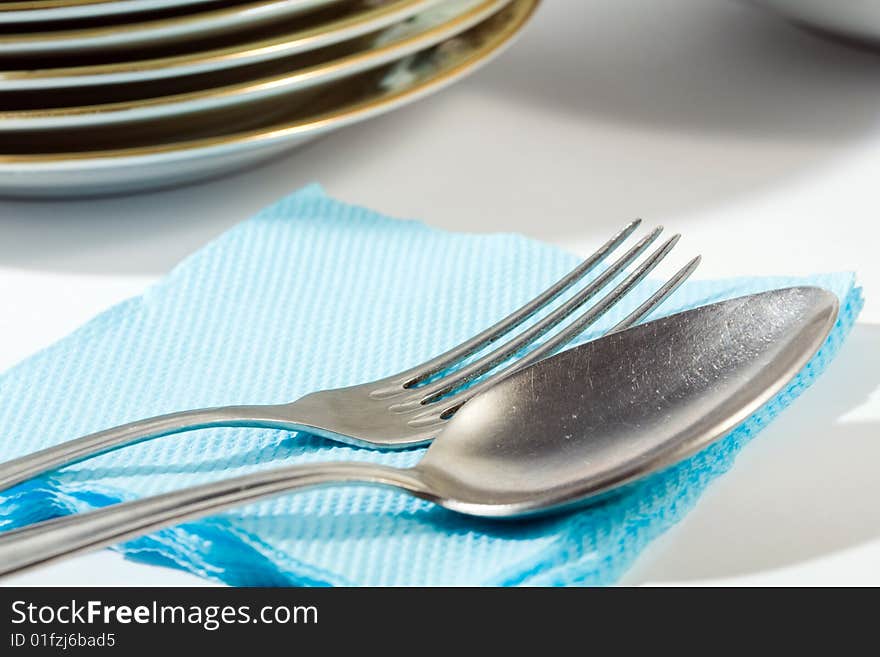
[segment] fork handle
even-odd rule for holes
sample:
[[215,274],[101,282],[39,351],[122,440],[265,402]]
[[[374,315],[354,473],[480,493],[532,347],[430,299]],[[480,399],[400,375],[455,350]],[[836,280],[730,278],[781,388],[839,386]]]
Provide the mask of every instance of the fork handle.
[[0,576],[16,573],[75,554],[93,550],[137,537],[168,526],[209,515],[240,504],[321,485],[355,483],[393,487],[427,499],[434,498],[415,469],[400,469],[365,462],[347,463],[336,462],[278,468],[188,488],[134,501],[121,503],[100,510],[50,520],[0,534]]
[[285,429],[289,430],[297,427],[280,410],[285,406],[253,405],[249,406],[229,406],[183,411],[144,419],[97,432],[44,449],[0,464],[0,491],[50,470],[69,465],[127,446],[163,436],[210,427],[229,426]]

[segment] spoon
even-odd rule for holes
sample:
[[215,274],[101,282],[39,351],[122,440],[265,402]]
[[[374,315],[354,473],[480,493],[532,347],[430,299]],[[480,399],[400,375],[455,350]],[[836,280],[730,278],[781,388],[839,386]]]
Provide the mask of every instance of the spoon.
[[556,511],[589,502],[684,459],[727,434],[783,388],[819,349],[837,319],[838,297],[820,288],[794,287],[737,298],[676,314],[598,339],[539,362],[511,376],[467,402],[442,431],[415,467],[403,469],[362,462],[292,466],[246,475],[40,523],[0,534],[0,575],[11,574],[70,555],[102,547],[247,502],[320,485],[350,483],[391,486],[460,513],[487,518],[512,518]]

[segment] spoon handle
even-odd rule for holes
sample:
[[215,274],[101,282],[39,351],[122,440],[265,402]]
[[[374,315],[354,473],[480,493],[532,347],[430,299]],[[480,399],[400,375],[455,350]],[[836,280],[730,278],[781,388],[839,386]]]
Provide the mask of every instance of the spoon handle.
[[432,495],[415,470],[390,467],[361,462],[345,463],[340,462],[278,468],[183,489],[139,500],[121,503],[91,512],[53,519],[0,534],[0,577],[16,573],[72,555],[104,547],[149,533],[165,527],[206,516],[248,502],[313,487],[332,484],[359,484],[387,486],[430,499]]

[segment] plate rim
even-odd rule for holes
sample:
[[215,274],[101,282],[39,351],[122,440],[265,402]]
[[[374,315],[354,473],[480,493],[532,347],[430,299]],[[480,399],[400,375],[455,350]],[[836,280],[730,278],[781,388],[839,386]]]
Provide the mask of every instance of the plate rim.
[[[0,56],[27,56],[59,54],[70,52],[102,52],[102,48],[109,48],[133,42],[148,46],[153,42],[176,44],[191,38],[201,38],[206,33],[235,31],[237,24],[248,28],[263,21],[296,17],[312,10],[319,11],[335,4],[342,4],[343,0],[249,0],[243,3],[220,8],[157,19],[45,32],[21,32],[0,38]],[[384,4],[372,6],[367,2],[351,9],[355,13],[346,13],[341,17],[297,32],[309,33],[317,31],[324,25],[332,25],[363,16],[366,22],[387,8],[400,6],[407,0],[383,0]]]
[[256,143],[266,145],[297,136],[315,135],[352,124],[405,105],[440,90],[483,65],[505,50],[522,32],[543,0],[511,0],[508,5],[513,13],[511,20],[495,33],[481,46],[456,64],[406,89],[386,95],[380,95],[311,117],[242,132],[165,144],[98,151],[19,155],[0,155],[0,173],[13,174],[101,168],[109,166],[142,165],[170,155],[194,158],[217,155],[228,149]]
[[61,21],[104,17],[117,15],[136,14],[175,8],[197,7],[217,0],[44,0],[18,0],[0,4],[0,25],[14,25],[36,23],[43,21]]
[[[232,84],[186,92],[126,101],[45,109],[0,111],[0,136],[18,131],[51,130],[88,126],[99,127],[199,113],[209,108],[204,107],[180,110],[175,112],[172,108],[219,98],[237,98],[241,100],[224,103],[217,102],[214,106],[247,104],[246,97],[266,97],[294,92],[381,66],[437,44],[468,30],[510,4],[514,0],[471,0],[471,4],[463,12],[420,32],[364,51],[359,51],[290,72],[261,77]],[[138,116],[137,111],[149,107],[156,108],[158,114]],[[136,113],[128,118],[125,113]],[[429,14],[433,7],[424,11]],[[264,87],[267,93],[260,93]]]
[[[130,77],[126,81],[143,81],[224,69],[277,57],[307,52],[355,38],[420,13],[444,0],[393,0],[377,7],[365,7],[363,11],[304,30],[300,29],[274,36],[203,51],[113,63],[39,69],[0,69],[0,91],[44,89],[102,84],[100,81],[86,81],[92,78],[111,78],[126,74]],[[68,83],[53,85],[50,81],[68,79]]]

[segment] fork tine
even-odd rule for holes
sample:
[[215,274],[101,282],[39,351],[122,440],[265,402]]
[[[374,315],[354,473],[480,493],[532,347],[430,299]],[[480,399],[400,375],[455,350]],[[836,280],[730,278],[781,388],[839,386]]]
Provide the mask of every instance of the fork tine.
[[[517,362],[510,367],[511,371],[515,371],[552,354],[569,342],[604,315],[646,277],[666,256],[680,239],[680,235],[675,235],[660,247],[622,282],[568,327]],[[654,295],[609,332],[620,330],[617,326],[628,326],[627,322],[634,317],[642,317],[664,300],[692,273],[699,261],[695,259],[678,272]],[[651,307],[645,307],[650,301]]]
[[[551,354],[569,342],[603,314],[621,298],[618,298],[596,314],[587,324],[579,325],[580,321],[568,328],[553,339],[513,363],[503,370],[482,381],[443,400],[443,404],[433,404],[411,422],[412,426],[431,425],[448,420],[464,403],[486,389],[497,384],[500,380]],[[701,261],[701,257],[696,257],[676,273],[647,300],[623,320],[613,327],[607,334],[619,331],[629,327],[648,315],[666,300],[695,270]],[[625,286],[638,275],[638,270],[628,279],[617,286],[616,290]],[[645,275],[660,261],[658,260],[648,270]],[[592,313],[595,305],[584,315]],[[643,274],[633,285],[638,283],[644,276]],[[643,267],[652,263],[646,261]]]
[[641,225],[642,219],[636,219],[623,228],[583,262],[553,285],[523,306],[484,331],[444,353],[415,368],[411,372],[412,378],[405,383],[404,387],[412,387],[486,347],[490,344],[519,326],[566,291],[591,271],[624,242]]
[[694,272],[701,262],[701,256],[697,256],[681,269],[650,297],[624,319],[609,330],[608,334],[615,333],[631,327],[649,315],[655,308],[661,304]]
[[[428,403],[481,375],[520,351],[556,326],[598,294],[609,282],[623,271],[651,245],[661,233],[663,227],[658,227],[632,247],[599,276],[576,295],[539,322],[517,336],[478,360],[418,390],[421,394],[419,404]],[[674,243],[673,239],[666,243],[671,248],[670,242]]]

